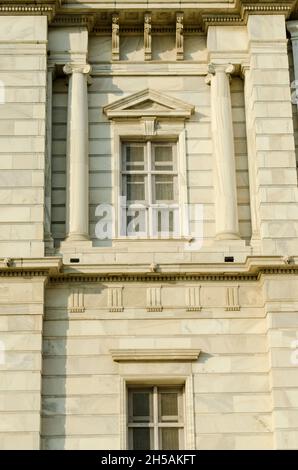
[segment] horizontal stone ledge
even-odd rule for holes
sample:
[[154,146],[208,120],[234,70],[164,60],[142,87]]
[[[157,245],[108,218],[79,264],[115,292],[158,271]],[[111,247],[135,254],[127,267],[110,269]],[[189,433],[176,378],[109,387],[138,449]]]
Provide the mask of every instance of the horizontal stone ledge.
[[[226,281],[248,280],[257,281],[261,275],[274,274],[298,274],[298,257],[292,256],[287,257],[277,256],[247,256],[245,263],[232,262],[210,263],[181,262],[175,263],[161,263],[155,266],[149,264],[133,262],[129,265],[122,263],[101,263],[85,264],[84,259],[86,254],[96,255],[101,253],[114,252],[112,248],[107,249],[88,246],[83,255],[82,262],[79,261],[76,265],[69,262],[63,263],[62,258],[58,256],[34,258],[0,258],[0,277],[49,276],[52,283],[74,282],[135,281],[150,280],[154,281],[175,280],[196,280],[207,281],[211,280]],[[75,256],[77,245],[74,241],[67,257]],[[227,245],[217,242],[218,249],[222,249]],[[157,248],[160,241],[156,240],[153,246]],[[152,242],[147,240],[148,245]],[[237,241],[235,251],[237,250]]]
[[132,362],[155,361],[196,361],[198,358],[201,351],[197,349],[180,349],[174,348],[176,349],[128,349],[110,350],[112,357],[115,362]]

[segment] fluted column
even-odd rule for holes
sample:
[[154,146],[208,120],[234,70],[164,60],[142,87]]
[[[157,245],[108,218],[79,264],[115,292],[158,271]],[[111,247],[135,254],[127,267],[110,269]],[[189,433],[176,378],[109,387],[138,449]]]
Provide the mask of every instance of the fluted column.
[[47,101],[46,129],[46,142],[45,165],[45,209],[44,216],[45,214],[44,231],[44,238],[47,248],[53,248],[53,240],[51,232],[51,207],[52,203],[51,199],[52,185],[52,108],[53,82],[55,75],[55,64],[48,64],[47,71],[47,91],[46,95]]
[[237,204],[235,160],[232,114],[230,90],[230,74],[234,72],[234,66],[230,64],[209,64],[209,75],[208,79],[211,85],[211,98],[212,126],[214,157],[215,189],[216,239],[228,240],[239,239],[239,230]]
[[69,75],[68,102],[67,141],[67,154],[66,221],[67,241],[85,240],[89,239],[88,233],[89,229],[88,222],[88,182],[89,178],[88,165],[88,103],[87,82],[88,74],[91,68],[88,64],[70,64],[64,66],[64,72]]

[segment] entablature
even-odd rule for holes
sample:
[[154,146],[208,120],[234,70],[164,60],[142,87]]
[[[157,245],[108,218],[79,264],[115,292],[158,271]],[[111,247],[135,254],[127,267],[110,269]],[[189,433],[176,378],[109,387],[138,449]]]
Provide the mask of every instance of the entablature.
[[89,31],[97,33],[111,31],[112,16],[116,11],[119,16],[120,31],[132,33],[142,26],[145,12],[150,12],[152,20],[152,32],[167,32],[175,27],[176,12],[183,12],[185,33],[206,31],[210,25],[242,25],[246,23],[249,15],[257,14],[284,15],[287,19],[292,13],[293,17],[297,16],[297,0],[260,1],[256,0],[207,0],[198,2],[185,0],[174,2],[170,0],[164,0],[157,2],[129,0],[120,2],[116,0],[97,0],[88,2],[69,0],[0,0],[0,15],[46,15],[53,26],[87,26]]

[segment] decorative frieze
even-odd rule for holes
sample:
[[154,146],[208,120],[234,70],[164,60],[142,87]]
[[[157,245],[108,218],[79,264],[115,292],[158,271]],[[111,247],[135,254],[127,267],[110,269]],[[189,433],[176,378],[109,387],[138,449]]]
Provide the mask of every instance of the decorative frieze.
[[152,47],[151,26],[151,14],[149,13],[145,13],[144,18],[144,57],[145,61],[151,60],[152,56]]
[[184,41],[183,28],[184,30],[183,19],[184,17],[182,12],[177,12],[176,15],[176,59],[179,60],[183,60],[184,58]]
[[235,286],[231,286],[227,287],[226,292],[226,306],[225,310],[230,311],[238,311],[240,310],[239,299],[239,285]]
[[112,16],[112,60],[115,61],[119,60],[120,56],[119,34],[119,15],[115,12]]
[[70,294],[69,299],[68,311],[72,313],[81,313],[85,311],[84,302],[84,291],[82,288],[78,287],[79,288],[73,288]]
[[147,311],[150,312],[157,312],[162,311],[161,296],[161,286],[157,286],[159,287],[151,287],[147,288]]
[[123,286],[118,286],[116,287],[109,287],[108,292],[108,307],[110,312],[121,312],[124,310],[123,301]]
[[187,288],[186,289],[186,301],[187,311],[200,311],[202,307],[201,306],[201,297],[200,299],[201,291],[201,286],[191,286]]

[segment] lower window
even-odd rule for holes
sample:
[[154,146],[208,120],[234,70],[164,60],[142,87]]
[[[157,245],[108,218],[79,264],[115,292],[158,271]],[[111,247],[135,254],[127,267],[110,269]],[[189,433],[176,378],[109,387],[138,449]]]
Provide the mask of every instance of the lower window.
[[135,450],[170,450],[183,449],[184,434],[183,399],[183,387],[157,386],[146,387],[136,386],[132,386],[128,388],[128,436],[129,448]]

